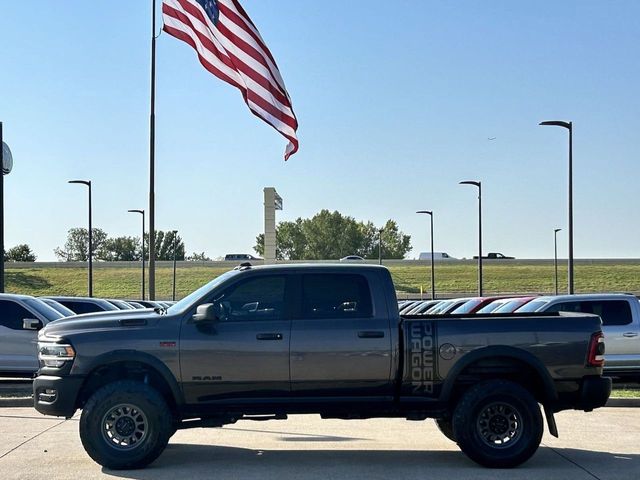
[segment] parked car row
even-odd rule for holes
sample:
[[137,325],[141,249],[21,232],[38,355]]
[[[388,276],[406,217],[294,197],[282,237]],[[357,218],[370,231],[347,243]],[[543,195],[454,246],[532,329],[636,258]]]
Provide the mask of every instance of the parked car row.
[[401,315],[416,315],[420,314],[429,315],[460,314],[489,313],[511,313],[532,300],[539,297],[528,296],[524,297],[504,296],[493,296],[489,297],[469,297],[444,300],[437,300],[399,301],[399,309]]
[[27,295],[9,294],[0,294],[0,376],[31,376],[36,372],[38,365],[35,346],[37,331],[49,323],[65,318],[77,315],[100,312],[118,312],[122,310],[129,310],[151,308],[165,308],[174,302],[162,302],[143,300],[126,301],[122,300],[81,297],[53,296],[49,297],[35,297]]
[[403,301],[399,302],[400,315],[486,314],[574,312],[598,315],[601,319],[607,346],[605,358],[605,373],[610,376],[627,380],[640,381],[640,303],[637,297],[627,294],[581,294],[577,295],[541,296],[507,296],[464,298],[445,300]]

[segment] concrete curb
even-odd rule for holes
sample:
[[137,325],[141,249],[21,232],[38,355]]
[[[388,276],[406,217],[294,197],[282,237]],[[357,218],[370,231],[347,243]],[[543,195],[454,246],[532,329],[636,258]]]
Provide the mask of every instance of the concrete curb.
[[640,398],[609,398],[606,404],[606,407],[640,407]]
[[4,397],[0,399],[0,408],[13,407],[33,407],[33,397]]

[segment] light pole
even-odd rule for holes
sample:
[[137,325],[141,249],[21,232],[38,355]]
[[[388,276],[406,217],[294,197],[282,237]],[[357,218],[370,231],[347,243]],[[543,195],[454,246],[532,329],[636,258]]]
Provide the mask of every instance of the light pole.
[[432,300],[435,300],[435,285],[434,262],[434,249],[433,226],[433,211],[428,211],[418,211],[415,213],[422,214],[427,214],[430,216],[431,236],[431,296]]
[[379,265],[382,265],[382,236],[384,229],[382,228],[380,229],[379,230]]
[[3,125],[0,121],[0,164],[1,168],[0,173],[0,293],[5,293],[5,279],[4,256],[5,251],[4,244],[4,176],[9,174],[11,172],[13,164],[13,158],[8,145],[3,142]]
[[176,261],[177,239],[177,230],[172,230],[173,236],[173,281],[172,296],[172,300],[175,301],[176,299]]
[[568,294],[574,294],[574,261],[573,238],[573,171],[572,148],[572,122],[560,121],[545,121],[538,124],[545,126],[557,126],[565,128],[569,131],[569,155],[568,178],[568,262]]
[[557,250],[557,233],[563,229],[557,228],[555,229],[554,230],[554,258],[555,280],[555,295],[558,295],[558,271]]
[[92,261],[93,253],[92,230],[92,186],[91,181],[81,180],[72,180],[67,183],[74,184],[82,184],[88,186],[88,266],[89,270],[88,275],[88,296],[93,297],[93,276]]
[[141,239],[142,245],[141,247],[142,251],[142,264],[141,287],[141,299],[145,301],[145,247],[144,243],[145,225],[145,213],[144,209],[131,209],[127,211],[130,213],[138,213],[142,215],[142,235]]
[[476,186],[478,189],[478,257],[478,295],[481,297],[483,294],[483,287],[482,264],[482,212],[481,189],[481,181],[462,181],[458,184],[463,184]]

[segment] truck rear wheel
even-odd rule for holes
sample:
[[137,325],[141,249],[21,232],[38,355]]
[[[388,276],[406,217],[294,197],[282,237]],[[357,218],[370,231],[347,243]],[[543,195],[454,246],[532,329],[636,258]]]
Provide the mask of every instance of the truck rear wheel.
[[83,409],[80,421],[80,435],[83,446],[92,459],[104,467],[111,469],[134,469],[144,467],[155,460],[166,447],[172,431],[173,421],[171,412],[165,401],[157,391],[148,385],[134,381],[118,381],[107,385],[96,391],[89,399]]
[[457,442],[455,436],[451,419],[447,418],[448,419],[435,419],[435,422],[439,430],[442,434],[453,442]]
[[469,458],[486,467],[495,468],[510,468],[521,464],[529,459],[536,451],[541,441],[544,424],[538,404],[529,391],[517,384],[503,380],[493,380],[480,383],[470,388],[463,396],[456,407],[453,418],[453,428],[455,437],[460,448]]

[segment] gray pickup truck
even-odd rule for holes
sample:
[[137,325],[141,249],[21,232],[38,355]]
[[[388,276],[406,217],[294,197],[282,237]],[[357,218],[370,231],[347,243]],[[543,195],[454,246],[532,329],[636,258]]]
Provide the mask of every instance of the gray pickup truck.
[[245,264],[220,276],[166,310],[123,312],[119,314],[91,314],[51,323],[39,332],[38,350],[40,369],[33,385],[35,408],[42,414],[69,417],[82,408],[79,426],[82,443],[90,456],[101,465],[111,469],[142,468],[158,457],[177,428],[218,427],[241,420],[286,419],[288,414],[319,413],[323,418],[356,419],[398,417],[416,421],[434,417],[442,432],[473,460],[487,467],[514,467],[529,459],[539,447],[544,427],[541,404],[551,433],[557,436],[553,413],[566,409],[590,410],[603,406],[610,395],[611,380],[602,376],[604,346],[599,316],[566,313],[470,316],[400,316],[392,278],[385,267],[366,265],[286,265],[254,267]]

